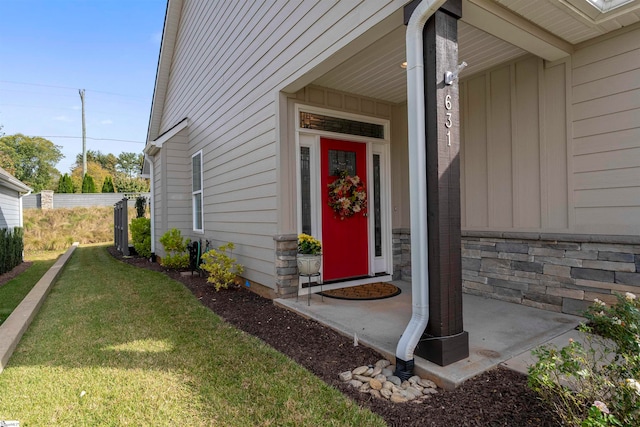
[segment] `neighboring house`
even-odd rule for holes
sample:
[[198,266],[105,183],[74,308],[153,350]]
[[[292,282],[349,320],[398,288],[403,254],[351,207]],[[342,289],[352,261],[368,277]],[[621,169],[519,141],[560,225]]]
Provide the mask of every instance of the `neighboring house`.
[[[145,154],[144,172],[151,177],[153,252],[164,255],[158,238],[173,226],[192,239],[211,240],[214,245],[232,242],[247,279],[285,296],[298,293],[298,278],[294,263],[296,234],[306,231],[324,242],[324,280],[343,282],[358,276],[354,283],[410,277],[410,244],[407,95],[403,9],[407,1],[375,0],[217,1],[169,0],[168,4]],[[552,310],[576,313],[595,297],[612,301],[614,291],[633,291],[640,283],[640,1],[609,0],[464,0],[458,28],[459,59],[469,65],[460,75],[460,157],[463,286],[465,291]],[[327,185],[333,178],[329,159],[351,169],[367,182],[370,215],[342,228],[327,220],[333,216],[326,203]]]
[[2,168],[0,168],[0,228],[8,228],[23,227],[22,198],[27,194],[31,193],[32,189],[17,179],[12,175]]

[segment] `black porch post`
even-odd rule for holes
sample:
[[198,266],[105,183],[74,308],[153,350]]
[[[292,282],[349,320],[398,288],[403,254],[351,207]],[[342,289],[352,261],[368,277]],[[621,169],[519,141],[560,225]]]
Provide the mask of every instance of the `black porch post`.
[[460,222],[461,218],[459,152],[460,148],[459,129],[460,118],[458,84],[457,78],[450,84],[445,84],[444,77],[447,70],[457,74],[458,58],[457,21],[461,16],[461,0],[449,0],[428,20],[423,32],[426,117],[427,208],[429,280],[429,323],[415,350],[416,354],[442,366],[450,364],[469,356],[468,333],[463,330],[462,307],[461,244]]

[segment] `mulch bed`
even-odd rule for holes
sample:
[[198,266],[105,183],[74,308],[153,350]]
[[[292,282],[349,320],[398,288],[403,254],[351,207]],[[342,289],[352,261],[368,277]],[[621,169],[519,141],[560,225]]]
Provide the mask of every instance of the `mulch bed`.
[[218,292],[205,279],[195,275],[182,276],[176,271],[166,270],[158,264],[139,257],[124,258],[112,247],[108,249],[115,258],[135,266],[163,272],[172,278],[183,283],[203,304],[229,323],[242,330],[259,338],[298,363],[358,403],[383,417],[390,426],[445,426],[449,427],[478,426],[559,426],[555,416],[549,409],[542,405],[533,392],[528,389],[525,376],[503,368],[494,369],[466,382],[455,391],[442,391],[420,404],[410,402],[396,404],[364,394],[341,382],[338,378],[338,373],[364,365],[373,364],[382,357],[376,352],[364,346],[353,347],[353,338],[343,336],[329,328],[282,308],[275,306],[271,300],[262,297],[241,286]]
[[32,264],[32,262],[23,262],[15,267],[10,271],[0,275],[0,287],[6,283],[19,275],[29,268]]

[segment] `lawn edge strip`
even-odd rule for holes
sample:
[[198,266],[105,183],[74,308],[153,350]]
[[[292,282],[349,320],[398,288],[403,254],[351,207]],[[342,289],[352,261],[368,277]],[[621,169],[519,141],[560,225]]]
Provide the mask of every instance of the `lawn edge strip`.
[[52,286],[79,243],[75,242],[54,264],[41,278],[0,327],[0,373],[3,371],[21,338],[33,320],[47,296]]

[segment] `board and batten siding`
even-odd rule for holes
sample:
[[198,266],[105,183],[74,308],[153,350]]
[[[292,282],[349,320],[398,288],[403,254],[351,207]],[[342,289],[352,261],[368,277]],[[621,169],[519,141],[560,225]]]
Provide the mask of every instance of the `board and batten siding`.
[[20,194],[16,191],[0,186],[0,229],[11,228],[20,226]]
[[640,235],[640,26],[612,37],[608,37],[578,49],[572,58],[572,78],[573,176],[575,212],[575,231],[583,233],[595,233],[633,235]]
[[542,58],[526,57],[472,76],[460,82],[461,136],[461,168],[462,228],[472,230],[566,231],[568,225],[567,160],[566,109],[566,66],[565,62],[545,67]]
[[[337,2],[320,0],[255,2],[184,0],[160,127],[163,132],[185,117],[189,119],[187,161],[196,151],[203,150],[203,187],[204,235],[193,234],[190,222],[180,230],[189,237],[210,239],[214,247],[230,241],[236,245],[234,255],[245,268],[244,277],[275,288],[274,237],[278,232],[278,216],[280,207],[277,201],[277,100],[279,91],[297,77],[309,72],[325,58],[403,6],[403,1]],[[170,228],[184,223],[186,215],[178,214],[162,218]],[[167,167],[171,162],[168,157],[179,154],[163,150]],[[171,190],[162,196],[169,198],[176,196]],[[166,189],[167,180],[160,183]]]

